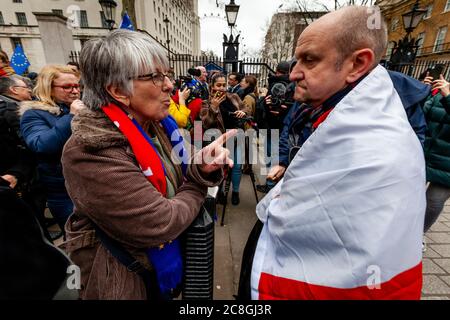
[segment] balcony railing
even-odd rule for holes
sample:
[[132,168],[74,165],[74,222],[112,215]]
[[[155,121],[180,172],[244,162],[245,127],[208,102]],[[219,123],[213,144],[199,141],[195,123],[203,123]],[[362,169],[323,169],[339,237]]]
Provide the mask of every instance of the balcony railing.
[[417,57],[429,55],[434,54],[450,53],[450,42],[446,42],[448,43],[444,43],[437,46],[436,45],[432,46],[426,47],[421,48],[418,50]]

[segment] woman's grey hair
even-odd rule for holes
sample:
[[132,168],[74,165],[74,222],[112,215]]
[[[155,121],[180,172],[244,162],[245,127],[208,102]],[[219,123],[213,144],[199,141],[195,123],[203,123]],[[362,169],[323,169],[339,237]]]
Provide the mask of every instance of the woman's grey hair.
[[169,63],[164,49],[159,44],[146,34],[138,32],[126,30],[115,30],[109,34],[106,38],[90,40],[83,46],[80,57],[80,66],[84,88],[83,95],[83,101],[87,107],[93,110],[97,110],[115,100],[107,92],[106,88],[112,85],[121,88],[126,95],[133,96],[133,87],[132,80],[141,75],[149,74],[157,71],[166,72],[169,68]]

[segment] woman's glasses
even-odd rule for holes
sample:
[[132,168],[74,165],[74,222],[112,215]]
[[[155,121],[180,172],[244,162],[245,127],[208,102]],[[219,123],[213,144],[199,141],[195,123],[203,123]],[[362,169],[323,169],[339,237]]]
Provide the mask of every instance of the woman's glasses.
[[[153,73],[139,76],[134,79],[145,81],[153,80],[152,81],[155,86],[161,86],[164,82],[166,76],[171,82],[174,80],[174,75],[171,73],[166,74],[164,73],[159,72],[155,72]],[[130,80],[132,79],[131,77]]]
[[63,91],[67,93],[71,93],[73,90],[80,91],[80,85],[78,84],[73,84],[69,85],[53,85],[53,87],[63,88],[62,89]]

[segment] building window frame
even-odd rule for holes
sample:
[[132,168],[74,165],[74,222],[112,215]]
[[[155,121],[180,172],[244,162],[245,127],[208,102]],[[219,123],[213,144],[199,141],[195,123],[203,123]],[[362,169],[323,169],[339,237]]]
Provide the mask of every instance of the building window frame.
[[14,51],[18,44],[19,45],[23,48],[23,45],[21,39],[22,38],[13,37],[11,39],[10,37],[11,43],[13,49]]
[[20,25],[24,26],[28,25],[28,22],[26,17],[26,13],[24,12],[15,12],[16,18],[19,26]]
[[3,15],[3,14],[0,10],[0,25],[4,25],[5,23]]
[[109,25],[107,21],[106,20],[105,13],[102,11],[100,11],[100,16],[102,27],[103,28],[109,29]]
[[397,17],[393,17],[395,18],[392,18],[390,29],[392,32],[397,30],[397,29],[399,25],[399,18]]
[[443,50],[443,45],[445,42],[446,35],[448,31],[448,27],[446,26],[442,26],[444,27],[440,27],[437,32],[436,37],[435,43],[433,48],[433,52],[439,52]]
[[52,9],[52,11],[55,15],[56,14],[64,16],[64,13],[62,9]]
[[449,12],[450,10],[450,0],[447,0],[446,4],[444,8],[444,13],[447,12]]
[[78,13],[79,22],[80,24],[80,28],[89,28],[89,25],[87,11],[85,10],[80,10],[76,13]]
[[425,19],[429,19],[432,15],[433,9],[434,9],[434,5],[433,4],[429,4],[427,7],[427,11],[423,18],[425,21]]
[[417,37],[417,47],[418,45],[417,51],[417,55],[420,55],[422,51],[424,42],[425,42],[426,33],[425,32],[421,32]]

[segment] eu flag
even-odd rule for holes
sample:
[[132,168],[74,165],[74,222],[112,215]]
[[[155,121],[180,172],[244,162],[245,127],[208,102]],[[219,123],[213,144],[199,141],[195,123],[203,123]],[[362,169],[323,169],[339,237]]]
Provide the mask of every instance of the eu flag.
[[24,53],[23,48],[19,45],[17,45],[12,56],[11,57],[10,65],[18,75],[22,75],[27,69],[30,65],[30,63]]
[[127,29],[133,31],[134,31],[134,27],[130,18],[127,12],[125,12],[123,16],[122,21],[119,28],[122,29]]

